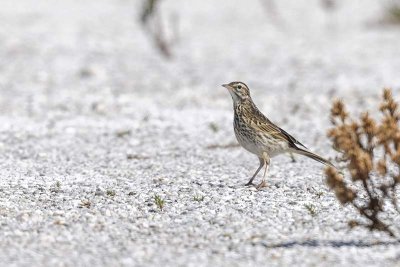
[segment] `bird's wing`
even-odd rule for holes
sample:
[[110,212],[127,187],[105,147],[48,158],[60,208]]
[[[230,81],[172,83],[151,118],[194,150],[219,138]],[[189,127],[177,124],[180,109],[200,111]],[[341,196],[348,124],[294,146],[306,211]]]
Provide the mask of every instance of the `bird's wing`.
[[305,146],[288,133],[284,130],[277,126],[273,123],[267,118],[257,109],[253,114],[255,113],[256,116],[252,116],[249,120],[249,124],[253,127],[269,134],[274,138],[279,139],[283,141],[287,141],[291,146],[296,147],[296,145],[299,145],[307,149]]

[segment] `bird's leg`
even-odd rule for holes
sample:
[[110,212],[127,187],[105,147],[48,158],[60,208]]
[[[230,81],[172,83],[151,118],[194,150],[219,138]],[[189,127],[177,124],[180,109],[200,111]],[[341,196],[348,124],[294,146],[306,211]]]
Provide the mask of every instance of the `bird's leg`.
[[267,185],[265,178],[267,172],[269,167],[270,161],[270,157],[265,153],[263,153],[263,159],[265,163],[265,168],[263,178],[261,182],[256,188],[257,190],[261,190],[260,189],[268,186]]
[[260,164],[258,168],[254,174],[249,181],[249,182],[244,185],[247,186],[253,185],[253,181],[256,176],[264,165],[265,163],[264,159],[260,158],[259,159]]

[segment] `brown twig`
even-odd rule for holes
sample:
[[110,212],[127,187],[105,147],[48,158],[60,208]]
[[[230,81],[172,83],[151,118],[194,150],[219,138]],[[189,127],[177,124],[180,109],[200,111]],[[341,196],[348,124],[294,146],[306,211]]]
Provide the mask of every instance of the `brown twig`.
[[141,15],[140,16],[143,27],[149,35],[152,41],[155,46],[165,58],[172,58],[173,55],[172,50],[173,45],[178,41],[178,19],[177,15],[169,17],[172,30],[172,35],[168,38],[165,30],[165,26],[163,25],[161,17],[161,13],[159,9],[159,5],[162,0],[145,0],[144,3]]
[[[331,110],[331,120],[334,127],[330,129],[328,135],[332,141],[332,146],[339,152],[341,161],[345,162],[352,180],[347,180],[335,169],[329,167],[326,171],[327,181],[330,188],[334,190],[339,201],[344,205],[350,203],[364,217],[368,219],[371,223],[367,225],[353,220],[351,225],[357,225],[364,226],[371,230],[377,230],[386,232],[391,236],[395,236],[395,232],[391,229],[387,223],[378,218],[387,211],[383,208],[384,203],[391,203],[393,209],[399,211],[396,193],[396,187],[400,182],[400,137],[400,130],[399,126],[400,116],[397,102],[393,99],[390,89],[384,89],[383,99],[380,109],[383,116],[379,123],[372,119],[368,113],[363,113],[359,121],[350,119],[342,101],[335,101]],[[388,165],[396,165],[398,172],[388,172]],[[383,154],[377,155],[382,150]],[[391,179],[389,183],[384,181]],[[358,188],[355,192],[352,188]]]

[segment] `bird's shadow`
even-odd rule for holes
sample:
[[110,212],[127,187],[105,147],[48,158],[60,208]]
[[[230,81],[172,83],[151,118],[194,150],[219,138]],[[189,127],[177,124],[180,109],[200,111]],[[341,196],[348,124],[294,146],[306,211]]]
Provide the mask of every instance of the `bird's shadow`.
[[374,241],[352,240],[348,241],[338,240],[324,240],[310,239],[312,240],[296,241],[290,241],[279,243],[272,243],[261,241],[259,244],[267,248],[290,248],[299,246],[302,247],[332,247],[336,248],[347,247],[371,247],[383,245],[396,245],[400,244],[400,239],[391,241]]

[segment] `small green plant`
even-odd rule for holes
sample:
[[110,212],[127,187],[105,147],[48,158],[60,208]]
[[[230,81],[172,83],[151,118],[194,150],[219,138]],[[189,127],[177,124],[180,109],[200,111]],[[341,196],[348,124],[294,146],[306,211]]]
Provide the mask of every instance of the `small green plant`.
[[312,217],[316,216],[317,212],[316,207],[312,204],[304,204],[304,207],[307,209],[311,216],[314,216]]
[[115,190],[109,189],[106,191],[107,196],[114,197],[116,194]]
[[209,123],[209,128],[215,133],[219,131],[219,128],[217,124],[213,122]]
[[204,196],[202,195],[195,195],[193,198],[194,201],[200,202],[204,200]]
[[159,196],[160,195],[155,195],[154,197],[154,201],[157,207],[162,211],[163,211],[164,206],[165,202],[166,201]]
[[56,193],[60,192],[61,188],[61,182],[59,181],[55,181],[57,182],[53,184],[50,189],[51,192]]

